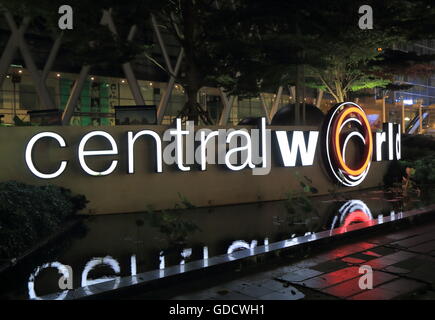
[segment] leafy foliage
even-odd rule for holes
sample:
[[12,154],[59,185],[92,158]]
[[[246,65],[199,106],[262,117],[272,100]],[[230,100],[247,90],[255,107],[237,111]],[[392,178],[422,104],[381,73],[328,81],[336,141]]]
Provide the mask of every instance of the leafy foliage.
[[302,190],[300,191],[291,191],[287,193],[287,198],[284,203],[288,216],[288,221],[289,225],[304,224],[310,229],[314,230],[319,218],[319,213],[316,207],[313,202],[308,196],[318,193],[318,190],[312,186],[312,180],[306,176],[301,177],[298,171],[295,174],[296,179],[297,179]]
[[181,202],[175,204],[174,210],[164,210],[156,212],[153,207],[149,206],[147,213],[150,217],[152,226],[158,228],[161,233],[164,234],[170,244],[180,245],[184,244],[188,236],[200,230],[198,226],[183,215],[184,209],[192,209],[196,207],[185,197],[178,193]]
[[61,227],[62,223],[74,217],[77,211],[85,208],[87,201],[85,197],[81,195],[73,195],[70,190],[64,188],[51,185],[45,186],[34,186],[14,181],[0,183],[0,259],[10,258],[18,256],[28,249],[37,242],[50,235]]
[[[404,177],[411,179],[413,183],[420,185],[435,184],[435,139],[429,136],[417,135],[404,135],[402,138],[402,160],[398,161],[393,161],[390,165],[384,180],[385,186],[391,186],[395,183],[401,183]],[[407,175],[406,168],[410,168],[411,174]]]

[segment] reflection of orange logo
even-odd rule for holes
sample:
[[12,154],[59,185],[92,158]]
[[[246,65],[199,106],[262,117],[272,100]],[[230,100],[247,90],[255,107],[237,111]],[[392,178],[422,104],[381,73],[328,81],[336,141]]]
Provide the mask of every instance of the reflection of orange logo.
[[[349,186],[355,186],[360,184],[366,176],[369,170],[371,162],[373,150],[373,139],[371,129],[366,115],[362,108],[356,104],[351,102],[348,102],[337,105],[329,111],[324,125],[325,141],[324,149],[327,162],[327,167],[334,177],[344,185]],[[364,152],[361,160],[357,162],[356,167],[352,168],[346,162],[346,148],[349,142],[352,137],[360,139],[363,145]],[[343,131],[348,126],[354,130],[346,133]]]
[[339,227],[338,233],[343,233],[347,232],[347,228],[351,225],[358,223],[364,222],[368,223],[368,226],[372,226],[374,223],[372,215],[370,210],[364,202],[360,200],[349,200],[340,207],[338,214],[334,218],[331,227],[331,231]]

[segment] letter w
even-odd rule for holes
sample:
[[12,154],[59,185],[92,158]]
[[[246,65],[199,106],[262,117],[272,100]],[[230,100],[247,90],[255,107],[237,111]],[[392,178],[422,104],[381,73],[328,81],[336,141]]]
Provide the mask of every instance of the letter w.
[[290,150],[288,138],[287,131],[276,131],[276,135],[278,140],[281,156],[285,167],[292,167],[296,166],[296,162],[298,151],[301,156],[302,166],[308,166],[313,164],[319,133],[318,131],[309,131],[308,148],[305,142],[304,135],[304,131],[294,131],[292,137],[291,146],[291,150]]

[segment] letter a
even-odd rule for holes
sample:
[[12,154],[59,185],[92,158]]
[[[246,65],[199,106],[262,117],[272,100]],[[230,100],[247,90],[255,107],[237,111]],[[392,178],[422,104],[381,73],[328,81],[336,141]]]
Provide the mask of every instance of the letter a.
[[60,14],[64,14],[59,18],[58,23],[58,25],[61,30],[67,30],[65,29],[72,30],[73,28],[73,10],[71,6],[67,5],[62,5],[61,7],[60,5],[58,12]]
[[371,267],[367,265],[366,265],[359,267],[359,273],[361,274],[366,273],[360,277],[359,282],[359,287],[361,290],[372,289],[373,289],[373,272]]
[[373,11],[371,6],[369,5],[361,5],[358,12],[360,14],[364,14],[364,15],[360,17],[358,24],[360,29],[373,29]]
[[67,290],[72,290],[73,288],[73,272],[71,267],[67,265],[64,266],[66,273],[59,279],[58,284],[60,289],[62,290],[69,289]]

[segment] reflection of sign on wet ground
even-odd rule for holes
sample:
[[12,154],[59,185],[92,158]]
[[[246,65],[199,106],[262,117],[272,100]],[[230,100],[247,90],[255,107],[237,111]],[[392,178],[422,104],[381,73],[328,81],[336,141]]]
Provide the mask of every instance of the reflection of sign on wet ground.
[[[122,267],[120,262],[111,256],[99,257],[93,258],[86,263],[81,273],[74,274],[74,277],[79,277],[81,287],[91,286],[91,285],[114,280],[111,285],[115,290],[120,282],[122,268],[126,269],[123,274],[129,273],[132,276],[136,276],[138,268],[136,255],[132,255],[129,260],[129,264]],[[347,231],[347,227],[353,223],[366,221],[373,218],[370,210],[364,202],[360,200],[350,200],[341,206],[337,215],[336,215],[332,226],[337,233],[342,233]],[[233,241],[227,248],[225,252],[227,256],[226,261],[231,261],[239,258],[237,253],[242,252],[247,253],[248,256],[256,254],[256,250],[260,245],[265,252],[269,252],[276,244],[271,244],[268,238],[259,241],[255,240],[250,241],[240,240]],[[202,262],[203,267],[208,267],[210,259],[214,257],[209,255],[209,246],[201,247],[202,260],[192,260],[194,248],[185,248],[177,250],[178,256],[179,273],[185,272],[185,264],[193,261]],[[32,299],[38,299],[34,283],[41,270],[45,268],[57,268],[63,277],[68,278],[68,274],[65,274],[66,266],[58,262],[53,262],[36,268],[29,278],[28,286],[29,290],[29,297]],[[301,236],[292,235],[292,238],[284,241],[286,246],[292,246],[320,239],[316,233],[309,232]],[[169,267],[166,263],[166,258],[164,252],[160,252],[160,255],[155,257],[155,260],[159,262],[159,269],[163,278],[165,274],[165,270]],[[93,279],[91,275],[94,271],[103,266],[108,267],[113,273]],[[365,287],[370,288],[370,273],[365,271],[361,279]],[[398,215],[394,212],[390,213],[390,221],[397,219]],[[61,292],[58,296],[59,299],[63,299],[67,293]],[[91,295],[93,293],[91,288],[87,288],[87,294]],[[383,219],[377,219],[379,223],[383,223]],[[79,270],[74,270],[74,272],[79,272]],[[374,222],[377,220],[370,220]]]

